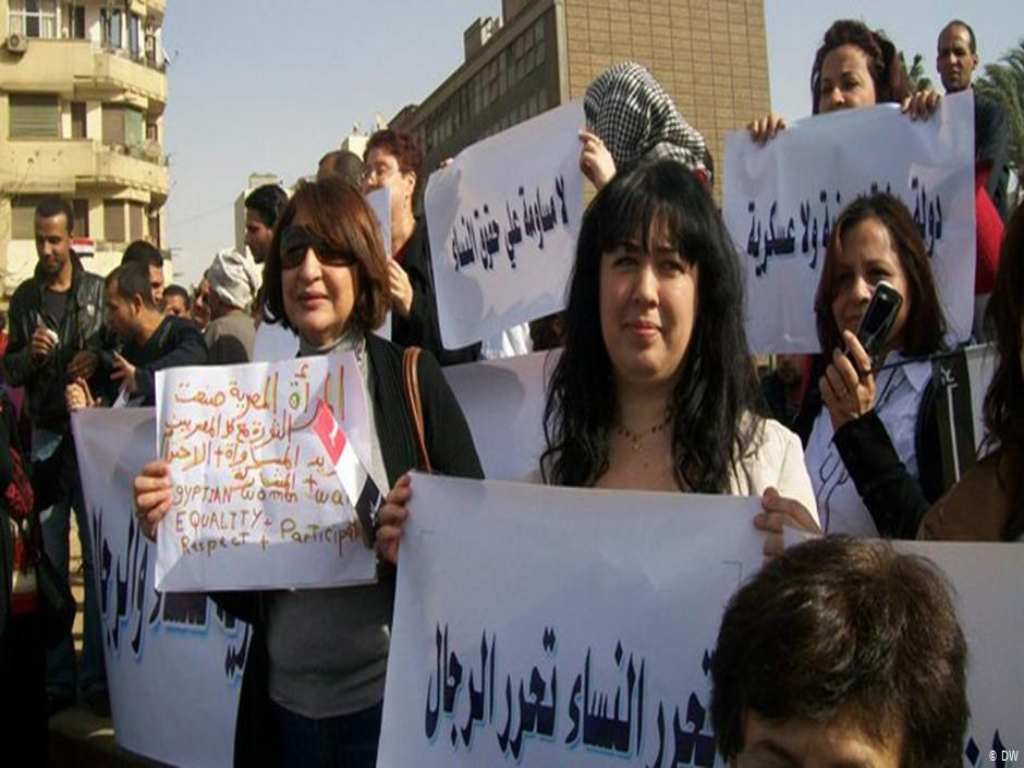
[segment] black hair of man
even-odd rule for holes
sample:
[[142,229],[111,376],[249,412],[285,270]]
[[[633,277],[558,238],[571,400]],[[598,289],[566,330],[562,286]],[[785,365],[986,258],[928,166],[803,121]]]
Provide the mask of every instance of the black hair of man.
[[955,26],[961,27],[967,31],[969,38],[969,47],[972,54],[977,54],[977,47],[975,34],[973,29],[969,24],[962,20],[958,19],[954,19],[947,23],[940,32],[940,37],[948,30]]
[[159,250],[152,244],[143,240],[136,240],[128,245],[122,256],[121,266],[135,262],[163,269],[163,256]]
[[288,201],[287,193],[278,184],[267,184],[256,188],[245,198],[244,207],[254,212],[266,227],[271,228],[273,227]]
[[177,296],[183,300],[185,308],[188,311],[191,307],[191,296],[188,290],[183,286],[176,284],[170,284],[164,288],[163,295],[165,301],[172,296]]
[[105,279],[104,285],[107,289],[116,284],[116,294],[126,301],[133,302],[135,297],[139,297],[145,307],[155,310],[157,309],[152,292],[148,263],[138,259],[134,259],[123,263],[109,274]]
[[332,176],[359,188],[361,184],[365,170],[365,166],[361,158],[356,154],[347,150],[336,150],[327,153],[319,160],[317,178],[321,179],[325,176]]
[[970,709],[966,697],[966,642],[956,614],[948,581],[932,562],[921,556],[898,553],[889,542],[832,536],[792,547],[766,565],[732,597],[723,617],[713,658],[711,716],[719,752],[730,761],[744,750],[744,714],[751,711],[770,721],[806,720],[824,725],[853,726],[877,743],[895,742],[902,751],[901,768],[958,768]]
[[74,231],[74,214],[71,204],[66,200],[56,197],[51,196],[45,198],[38,203],[35,210],[35,219],[47,219],[62,215],[65,217],[67,228],[69,234]]

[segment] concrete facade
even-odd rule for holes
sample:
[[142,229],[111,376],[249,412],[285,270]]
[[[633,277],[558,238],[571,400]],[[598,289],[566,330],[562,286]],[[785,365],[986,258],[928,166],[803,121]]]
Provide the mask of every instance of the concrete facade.
[[594,77],[617,61],[633,60],[645,65],[666,88],[687,120],[705,135],[719,172],[723,161],[724,135],[770,110],[764,0],[504,0],[502,20],[482,19],[474,21],[465,34],[466,61],[420,104],[407,107],[392,119],[391,126],[417,134],[422,143],[428,169],[470,144],[562,103],[581,98]]
[[117,265],[128,241],[145,238],[162,247],[165,239],[163,211],[170,185],[167,163],[162,150],[164,111],[168,102],[161,35],[167,0],[132,0],[114,5],[101,0],[57,1],[0,0],[0,279],[0,303],[6,304],[16,287],[33,272],[36,262],[32,211],[41,197],[54,194],[73,201],[76,220],[75,237],[90,239],[94,255],[82,259],[88,269],[104,275]]

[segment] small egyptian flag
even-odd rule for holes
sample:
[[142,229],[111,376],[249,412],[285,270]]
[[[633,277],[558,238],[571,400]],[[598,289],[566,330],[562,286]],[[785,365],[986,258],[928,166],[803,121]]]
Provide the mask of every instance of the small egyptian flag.
[[324,447],[340,481],[344,492],[350,500],[356,500],[354,505],[366,545],[370,548],[374,547],[377,521],[377,512],[383,501],[380,491],[361,463],[353,447],[348,441],[331,408],[322,400],[318,400],[316,413],[311,427]]

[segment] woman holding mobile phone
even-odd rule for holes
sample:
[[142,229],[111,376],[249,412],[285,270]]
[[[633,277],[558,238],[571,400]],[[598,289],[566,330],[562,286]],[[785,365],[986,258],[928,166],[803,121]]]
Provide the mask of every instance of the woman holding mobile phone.
[[[815,303],[819,341],[824,354],[824,371],[804,405],[796,428],[807,437],[805,455],[824,532],[907,538],[914,537],[921,517],[941,492],[941,469],[929,356],[941,350],[946,327],[924,244],[906,207],[892,195],[881,193],[853,201],[839,216],[827,250]],[[881,323],[867,315],[878,290],[885,291],[884,302],[876,300],[871,315],[882,320],[892,317],[888,334]],[[875,356],[866,351],[858,337],[879,337]],[[902,302],[893,301],[892,291],[902,296]]]

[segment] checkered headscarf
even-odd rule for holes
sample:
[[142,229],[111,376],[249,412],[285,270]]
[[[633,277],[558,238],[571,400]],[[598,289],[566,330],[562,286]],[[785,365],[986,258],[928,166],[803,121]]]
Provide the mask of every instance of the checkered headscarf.
[[588,128],[600,137],[619,167],[643,156],[674,159],[692,170],[702,173],[710,184],[713,165],[703,136],[684,119],[668,94],[646,68],[634,62],[622,62],[601,73],[588,87],[583,101]]

